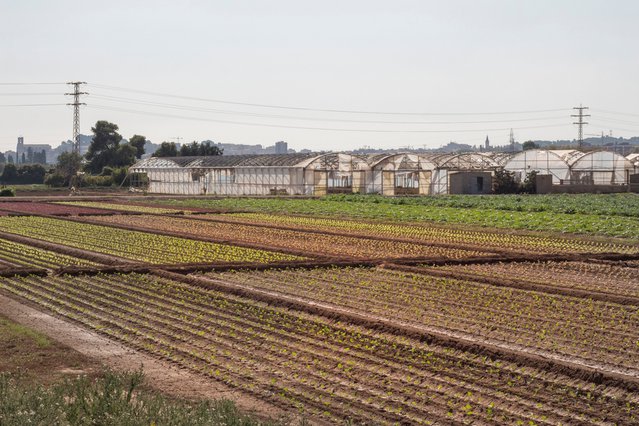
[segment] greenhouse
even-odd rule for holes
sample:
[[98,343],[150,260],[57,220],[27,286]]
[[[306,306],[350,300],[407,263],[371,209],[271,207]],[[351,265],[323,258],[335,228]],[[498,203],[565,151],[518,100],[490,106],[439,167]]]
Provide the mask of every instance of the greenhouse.
[[515,173],[517,180],[523,180],[529,172],[534,171],[541,175],[548,175],[552,176],[553,185],[626,185],[629,180],[629,176],[633,171],[633,166],[630,160],[614,152],[608,151],[594,151],[585,153],[577,150],[550,150],[534,149],[515,154],[504,163],[504,168]]
[[639,153],[633,153],[635,154],[631,154],[626,157],[630,162],[633,168],[633,174],[639,174]]
[[329,194],[359,193],[388,195],[491,194],[495,170],[513,171],[517,180],[522,182],[531,171],[552,177],[552,186],[559,190],[559,186],[581,186],[628,185],[631,174],[639,172],[639,155],[634,154],[626,158],[613,152],[605,151],[582,152],[575,150],[551,150],[536,149],[515,153],[415,153],[353,154],[349,153],[245,155],[194,157],[150,158],[139,161],[130,168],[132,187],[155,193],[193,195],[300,195],[319,196]]

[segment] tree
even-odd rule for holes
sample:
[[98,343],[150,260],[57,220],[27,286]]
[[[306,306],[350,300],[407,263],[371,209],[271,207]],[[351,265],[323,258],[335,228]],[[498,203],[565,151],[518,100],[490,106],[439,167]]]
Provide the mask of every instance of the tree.
[[13,164],[7,164],[4,169],[1,177],[0,178],[3,184],[40,184],[44,182],[44,178],[46,171],[43,166],[39,164],[25,165],[18,168]]
[[527,173],[525,179],[520,188],[521,192],[529,194],[536,194],[537,190],[536,185],[536,178],[539,173],[534,170]]
[[[80,154],[73,152],[64,152],[58,156],[54,174],[62,176],[62,186],[70,185],[73,179],[82,168],[82,157]],[[60,180],[57,178],[56,182]]]
[[198,155],[205,156],[213,156],[222,155],[224,151],[210,141],[205,141],[200,144],[199,153]]
[[499,194],[504,194],[515,193],[519,191],[519,186],[515,180],[515,173],[505,170],[496,170],[493,181],[493,189],[494,193]]
[[0,178],[3,184],[14,183],[17,178],[18,174],[17,172],[17,168],[14,164],[10,163],[5,166],[2,176]]
[[147,141],[145,136],[139,135],[134,135],[129,139],[129,144],[135,147],[136,151],[135,158],[140,159],[145,152],[145,145]]
[[162,142],[159,148],[155,152],[152,156],[155,157],[174,157],[178,156],[178,152],[176,144],[173,142]]
[[525,152],[527,150],[538,149],[539,147],[535,142],[531,141],[527,141],[523,143],[522,148]]
[[222,151],[220,148],[208,141],[200,143],[194,141],[190,144],[186,145],[186,144],[181,147],[179,155],[182,156],[209,156],[222,155]]
[[12,155],[10,154],[9,154],[7,159],[7,163],[12,164],[14,164],[14,159]]
[[102,169],[107,166],[114,167],[126,167],[131,165],[135,162],[138,149],[129,143],[120,144],[122,137],[118,132],[118,125],[104,121],[98,121],[92,129],[94,135],[85,159],[89,160],[85,167],[91,174],[97,174],[101,173]]
[[120,143],[122,136],[117,132],[119,128],[116,124],[110,123],[106,121],[98,121],[92,131],[94,135],[86,156],[88,163],[85,168],[90,172],[94,174],[100,173],[103,167],[108,165],[112,162],[112,158]]

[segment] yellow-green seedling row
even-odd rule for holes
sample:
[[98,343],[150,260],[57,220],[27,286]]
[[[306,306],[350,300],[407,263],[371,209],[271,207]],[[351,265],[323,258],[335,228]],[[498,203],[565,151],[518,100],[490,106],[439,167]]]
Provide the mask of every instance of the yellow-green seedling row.
[[96,263],[86,260],[23,244],[4,239],[0,239],[0,265],[6,267],[18,266],[19,267],[34,267],[51,268],[69,266],[93,266],[97,265]]
[[325,235],[300,231],[234,223],[222,223],[210,221],[194,220],[189,218],[138,216],[133,217],[116,215],[96,217],[91,220],[107,224],[128,225],[187,235],[203,236],[208,238],[234,241],[240,243],[258,244],[264,247],[333,257],[372,258],[432,257],[450,259],[485,256],[493,253],[487,252],[406,242],[353,237],[345,235]]
[[167,236],[57,219],[30,216],[32,217],[0,217],[0,230],[16,234],[128,259],[157,264],[198,263],[211,262],[267,262],[291,260],[299,260],[299,257],[274,252],[199,241],[176,237]]

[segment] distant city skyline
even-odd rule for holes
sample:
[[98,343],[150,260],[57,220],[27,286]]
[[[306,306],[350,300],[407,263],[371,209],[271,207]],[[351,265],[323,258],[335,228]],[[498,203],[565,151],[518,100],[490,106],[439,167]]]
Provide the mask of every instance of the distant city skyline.
[[117,123],[125,139],[139,133],[156,143],[212,139],[216,142],[268,146],[284,140],[294,150],[353,150],[366,146],[383,149],[411,146],[435,148],[451,142],[481,146],[488,134],[492,145],[507,145],[511,127],[517,140],[571,140],[577,137],[573,106],[589,106],[585,138],[603,133],[628,138],[639,134],[639,87],[634,76],[639,65],[635,44],[639,37],[639,2],[629,0],[539,1],[482,0],[422,1],[417,0],[296,2],[289,0],[230,2],[194,0],[185,2],[116,0],[103,4],[70,0],[55,1],[1,2],[0,7],[0,59],[0,151],[15,150],[18,136],[24,136],[26,144],[49,144],[55,147],[73,135],[68,81],[85,81],[80,133],[87,134],[98,119]]

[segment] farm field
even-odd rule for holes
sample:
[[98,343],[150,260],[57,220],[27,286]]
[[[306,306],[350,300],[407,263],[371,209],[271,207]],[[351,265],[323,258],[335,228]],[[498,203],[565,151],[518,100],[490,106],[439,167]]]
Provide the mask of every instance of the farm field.
[[22,202],[7,202],[5,201],[0,203],[0,210],[6,212],[24,214],[56,215],[69,216],[69,215],[104,214],[110,211],[99,208],[90,208],[81,206],[56,204],[52,203],[36,202],[30,202],[26,201]]
[[560,288],[575,289],[613,295],[623,295],[639,298],[639,271],[637,262],[631,262],[632,267],[621,264],[582,262],[559,262],[547,261],[545,262],[520,262],[506,263],[445,266],[430,267],[431,270],[440,271],[449,271],[456,274],[465,273],[477,276],[518,281],[526,283],[555,286]]
[[[291,227],[307,230],[334,233],[339,232],[355,235],[374,237],[383,236],[390,239],[415,241],[431,243],[458,244],[488,250],[492,249],[513,251],[550,253],[571,252],[612,252],[631,253],[639,251],[639,246],[612,242],[604,242],[565,237],[558,237],[527,234],[516,234],[473,229],[465,229],[461,227],[426,226],[422,224],[381,223],[339,219],[253,213],[230,213],[222,215],[203,215],[198,218],[242,224],[251,224],[259,226],[270,226]],[[122,221],[117,218],[110,218],[106,220]]]
[[184,209],[168,208],[147,206],[132,204],[126,204],[109,202],[89,201],[72,201],[68,202],[56,202],[51,204],[80,208],[95,209],[108,209],[113,211],[117,211],[152,214],[167,214],[190,213],[189,209]]
[[[165,199],[143,206],[139,198],[108,201],[36,202],[0,202],[0,294],[70,322],[202,378],[316,424],[492,424],[496,425],[639,424],[639,239],[639,230],[629,221],[626,236],[610,237],[594,228],[575,233],[500,229],[506,222],[484,228],[454,221],[461,211],[486,214],[571,216],[578,227],[582,217],[636,221],[632,214],[612,214],[610,210],[627,198],[593,197],[592,214],[557,212],[562,198],[517,199],[465,198],[376,200],[359,197],[329,197],[325,200],[238,199],[234,200],[182,200],[173,209]],[[399,215],[401,209],[441,209],[449,222],[431,222]],[[549,199],[546,210],[534,211],[536,205]],[[2,214],[29,205],[16,216]]]
[[192,240],[176,237],[151,234],[142,232],[122,230],[109,227],[34,216],[0,218],[0,230],[10,233],[57,243],[138,261],[158,264],[173,263],[192,263],[222,261],[253,262],[264,262],[280,260],[294,260],[300,258],[284,254]]
[[[581,207],[581,213],[571,210],[567,213],[558,211],[543,211],[547,198],[531,197],[531,201],[527,204],[529,211],[505,210],[477,207],[466,207],[459,201],[456,207],[418,204],[411,198],[385,199],[381,197],[353,196],[345,198],[336,196],[319,199],[265,199],[233,198],[212,200],[202,199],[183,199],[148,201],[178,207],[191,207],[235,210],[265,213],[290,214],[399,222],[416,222],[429,221],[439,223],[468,225],[478,227],[583,234],[628,238],[639,240],[639,218],[635,216],[612,215],[605,213],[615,209],[613,202],[617,198],[593,198],[604,207],[592,211],[587,207]],[[619,195],[628,198],[630,207],[636,205],[636,195]],[[438,196],[422,198],[437,203]],[[561,197],[552,203],[560,206]],[[449,196],[453,199],[464,196]],[[587,196],[598,197],[589,193]],[[582,197],[584,201],[590,199]]]
[[[437,277],[416,273],[408,273],[376,268],[321,268],[316,270],[298,269],[291,270],[211,272],[206,275],[209,279],[260,289],[264,289],[304,299],[309,302],[319,302],[353,310],[358,313],[438,332],[451,334],[464,339],[488,343],[506,348],[516,348],[547,357],[555,357],[612,371],[618,370],[639,377],[639,347],[634,330],[639,329],[638,306],[628,306],[581,298],[496,286],[465,280]],[[626,286],[633,286],[632,281],[625,281]]]
[[42,249],[0,238],[0,269],[16,267],[28,267],[51,268],[66,266],[97,266],[97,263],[90,261],[47,250]]
[[635,394],[619,390],[613,396],[589,382],[489,358],[400,336],[370,331],[360,327],[339,323],[312,314],[275,307],[256,301],[148,275],[133,274],[95,277],[16,278],[2,282],[4,289],[138,348],[171,360],[183,366],[280,404],[298,406],[311,416],[332,421],[342,421],[346,410],[352,418],[373,423],[466,421],[560,423],[571,421],[623,423],[634,420],[638,408]]
[[216,222],[186,218],[135,216],[107,216],[90,218],[92,222],[144,228],[185,235],[189,235],[239,243],[252,243],[275,249],[283,249],[336,258],[359,258],[364,259],[416,257],[459,258],[494,254],[478,250],[467,250],[433,244],[423,244],[399,241],[382,240],[367,238],[356,238],[346,235],[337,235],[313,234],[287,229],[280,229],[248,224]]

